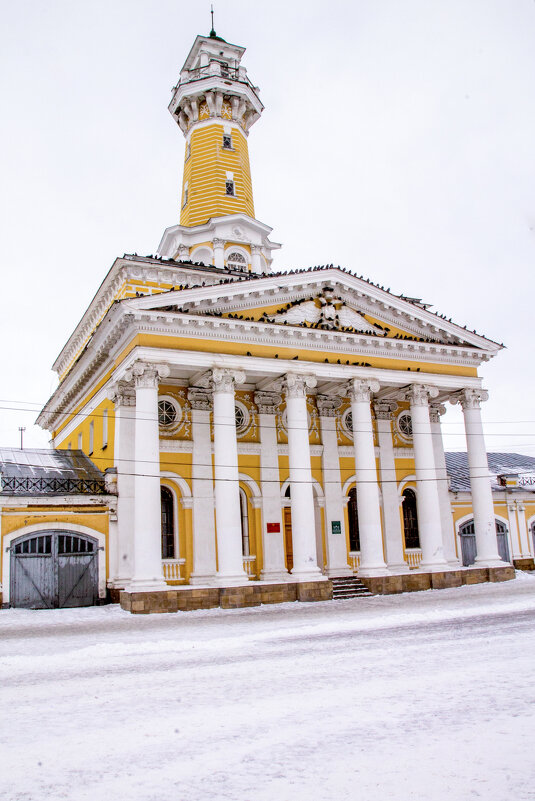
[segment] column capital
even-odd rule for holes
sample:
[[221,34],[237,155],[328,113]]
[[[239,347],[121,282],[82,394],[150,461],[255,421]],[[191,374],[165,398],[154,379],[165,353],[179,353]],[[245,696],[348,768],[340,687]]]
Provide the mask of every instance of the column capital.
[[162,379],[168,377],[170,373],[170,367],[166,364],[151,363],[138,360],[125,372],[125,379],[129,382],[133,380],[136,388],[156,388]]
[[397,410],[398,406],[397,402],[393,401],[383,401],[379,400],[374,403],[374,410],[375,416],[377,420],[386,420],[391,421],[393,417],[393,413]]
[[446,408],[444,404],[432,403],[429,407],[429,411],[430,419],[431,423],[440,423],[440,417],[446,413]]
[[178,244],[178,254],[181,259],[184,258],[188,258],[189,256],[189,248],[188,246],[184,244],[180,244],[179,246]]
[[379,391],[380,387],[380,383],[375,379],[357,379],[357,378],[350,381],[347,386],[347,391],[351,402],[369,402],[373,393]]
[[191,408],[195,410],[199,410],[210,411],[212,408],[212,395],[210,390],[197,388],[198,387],[192,387],[188,389],[187,395]]
[[136,404],[135,393],[133,387],[124,381],[119,381],[109,387],[107,391],[107,396],[109,400],[113,401],[116,407],[134,407]]
[[223,247],[224,245],[224,240],[216,237],[217,238],[213,238],[212,241],[214,248],[219,247]]
[[229,393],[234,392],[234,388],[235,384],[241,384],[245,382],[245,372],[241,370],[233,370],[225,368],[212,368],[211,379],[212,388],[214,393]]
[[320,417],[333,418],[337,416],[337,412],[343,403],[339,397],[327,395],[316,395],[316,403]]
[[412,406],[428,406],[430,399],[438,396],[439,392],[438,388],[434,386],[423,384],[412,384],[404,394],[404,398],[409,401]]
[[275,414],[279,406],[282,402],[282,397],[279,393],[262,391],[257,391],[254,395],[254,402],[257,407],[260,414]]
[[315,387],[317,383],[316,377],[312,375],[304,375],[293,373],[287,373],[283,380],[283,390],[288,398],[306,397],[307,392],[307,388],[311,389]]
[[488,391],[483,389],[476,389],[466,388],[448,398],[453,405],[460,404],[463,409],[479,409],[481,402],[487,401],[489,397]]
[[253,244],[249,247],[251,247],[251,253],[256,254],[256,253],[261,254],[262,252],[262,246],[260,245]]

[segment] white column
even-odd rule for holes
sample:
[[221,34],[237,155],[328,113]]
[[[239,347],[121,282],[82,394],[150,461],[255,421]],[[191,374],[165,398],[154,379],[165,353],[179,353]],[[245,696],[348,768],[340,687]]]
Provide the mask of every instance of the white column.
[[345,526],[344,503],[342,488],[336,424],[337,411],[341,405],[341,400],[335,397],[317,395],[316,400],[319,413],[323,449],[322,454],[322,466],[325,500],[325,534],[327,558],[327,576],[352,576],[352,571],[348,563],[347,543]]
[[263,580],[276,581],[289,579],[285,565],[284,530],[283,526],[276,424],[276,411],[282,400],[281,395],[273,392],[256,392],[254,398],[259,414],[261,482],[263,565],[260,577]]
[[531,557],[530,538],[530,533],[528,530],[525,512],[525,506],[523,501],[517,501],[517,512],[518,518],[519,536],[521,545],[522,557],[527,558]]
[[224,268],[224,240],[217,238],[213,238],[214,258],[214,266],[218,268]]
[[455,535],[449,491],[449,484],[444,449],[440,418],[446,411],[446,407],[442,404],[431,404],[429,410],[438,490],[439,497],[442,539],[445,559],[453,567],[459,567],[459,560],[455,548]]
[[488,399],[488,393],[484,390],[465,389],[457,396],[450,398],[451,402],[460,402],[463,409],[472,500],[474,519],[477,556],[475,561],[477,566],[485,566],[492,567],[505,565],[498,553],[494,509],[486,449],[481,418],[480,402]]
[[387,401],[378,401],[374,404],[379,450],[379,459],[382,496],[383,519],[384,523],[386,552],[388,569],[395,574],[408,572],[408,566],[404,559],[403,546],[403,539],[400,515],[400,500],[398,492],[392,431],[392,421],[393,413],[398,407],[397,402]]
[[243,383],[246,375],[241,371],[233,371],[214,367],[212,371],[214,439],[214,467],[215,491],[218,568],[216,579],[220,585],[227,585],[247,583],[248,579],[243,567],[238,459],[235,416],[235,383]]
[[291,573],[293,578],[304,580],[317,579],[322,576],[317,563],[314,503],[310,454],[308,418],[306,403],[306,389],[316,386],[316,377],[289,373],[285,378],[284,384],[287,416],[289,464],[292,522],[293,566]]
[[152,591],[168,589],[162,573],[160,466],[158,413],[158,386],[160,378],[169,374],[169,368],[165,365],[154,365],[141,362],[136,362],[126,376],[127,380],[134,379],[136,399],[135,418],[134,509],[134,530],[133,545],[134,561],[132,577],[127,588],[130,592]]
[[109,393],[110,399],[114,401],[115,407],[114,442],[114,460],[117,471],[117,508],[116,541],[109,546],[115,548],[115,570],[111,576],[113,587],[124,588],[132,578],[133,558],[134,506],[135,440],[135,391],[123,382],[119,382]]
[[356,486],[361,555],[359,575],[366,576],[386,575],[388,571],[384,559],[379,493],[370,401],[373,392],[379,391],[379,382],[372,380],[353,379],[349,386],[349,395],[351,402],[355,460]]
[[429,397],[436,397],[439,391],[434,387],[414,383],[407,394],[407,398],[410,402],[417,494],[418,527],[422,554],[421,569],[426,571],[433,570],[445,570],[448,566],[444,555],[438,486],[429,412]]
[[212,407],[211,391],[197,388],[189,388],[188,393],[188,400],[191,406],[193,449],[192,457],[193,515],[193,568],[190,578],[190,584],[208,584],[213,583],[216,571],[216,555],[212,455],[210,429],[210,411]]
[[251,248],[252,257],[251,264],[251,269],[253,273],[262,273],[261,249],[262,250],[261,246],[257,245],[252,245]]

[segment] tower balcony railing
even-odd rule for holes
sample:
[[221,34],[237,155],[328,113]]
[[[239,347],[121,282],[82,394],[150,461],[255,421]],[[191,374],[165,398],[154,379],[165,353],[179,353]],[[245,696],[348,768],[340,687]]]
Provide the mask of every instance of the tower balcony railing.
[[182,85],[205,79],[205,78],[216,76],[246,84],[256,94],[258,90],[249,80],[244,67],[233,67],[222,62],[212,61],[208,64],[182,72],[178,86]]

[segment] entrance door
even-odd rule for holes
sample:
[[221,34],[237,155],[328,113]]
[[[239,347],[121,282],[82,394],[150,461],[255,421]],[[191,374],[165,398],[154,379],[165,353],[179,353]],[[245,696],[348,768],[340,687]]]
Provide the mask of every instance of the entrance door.
[[10,549],[11,555],[10,603],[12,607],[34,608],[54,608],[87,606],[95,604],[98,598],[98,582],[97,541],[90,537],[77,535],[71,532],[49,531],[32,534],[14,541]]
[[284,535],[285,543],[286,565],[288,572],[293,568],[293,548],[292,535],[291,512],[291,507],[284,507]]
[[[461,526],[459,531],[461,542],[462,562],[464,567],[474,564],[477,554],[474,520],[470,520]],[[496,521],[497,549],[501,559],[506,562],[510,561],[509,550],[507,536],[507,528],[505,524],[500,521]]]

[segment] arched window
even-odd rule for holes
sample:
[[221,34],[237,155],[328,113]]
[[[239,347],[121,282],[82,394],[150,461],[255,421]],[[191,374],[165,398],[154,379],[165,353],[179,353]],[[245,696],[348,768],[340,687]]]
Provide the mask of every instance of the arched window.
[[161,486],[161,526],[162,548],[162,559],[175,559],[175,538],[174,509],[173,494],[166,486]]
[[349,550],[352,552],[360,552],[360,542],[359,527],[357,503],[357,497],[356,488],[352,488],[349,492],[348,512],[349,530]]
[[245,270],[247,266],[247,261],[243,254],[233,251],[228,255],[227,260],[227,267],[232,269]]
[[243,556],[250,556],[249,528],[248,521],[248,509],[247,496],[244,490],[240,487],[240,505],[241,519],[242,541],[242,552]]
[[420,548],[420,543],[418,525],[416,497],[414,490],[407,488],[403,493],[402,507],[403,511],[403,520],[405,540],[405,547],[410,549],[415,548]]

